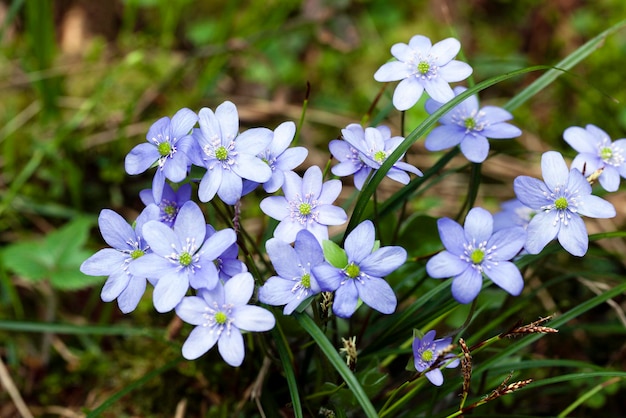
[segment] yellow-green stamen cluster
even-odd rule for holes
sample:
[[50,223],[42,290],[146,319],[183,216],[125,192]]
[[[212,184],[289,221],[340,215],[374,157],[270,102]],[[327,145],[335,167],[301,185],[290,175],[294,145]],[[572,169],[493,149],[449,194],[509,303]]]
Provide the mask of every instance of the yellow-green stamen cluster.
[[219,146],[215,151],[215,157],[220,161],[225,161],[228,157],[228,150],[223,146]]
[[610,147],[603,147],[600,151],[600,156],[603,161],[609,161],[613,156],[613,149]]
[[484,260],[485,254],[484,250],[477,248],[478,249],[473,250],[470,256],[470,258],[473,264],[479,264]]
[[227,315],[223,312],[222,311],[218,311],[214,316],[215,322],[220,325],[221,325],[226,323],[228,319]]
[[170,154],[172,150],[170,143],[166,142],[160,142],[157,147],[158,151],[161,156],[166,156]]
[[179,258],[179,262],[181,265],[186,267],[190,265],[192,261],[192,257],[190,253],[188,252],[184,252],[180,254]]
[[432,350],[426,350],[421,353],[421,360],[427,363],[431,362],[433,360],[434,356]]
[[350,263],[344,270],[346,275],[351,278],[355,278],[360,275],[360,270],[359,266],[354,264],[355,263]]
[[387,154],[384,151],[380,150],[374,154],[374,159],[377,163],[382,164],[385,160],[387,158]]
[[560,197],[555,200],[554,205],[557,210],[563,210],[568,208],[568,202],[567,198],[563,197]]
[[302,202],[298,208],[300,215],[305,216],[310,215],[312,209],[311,204]]
[[301,286],[308,289],[311,287],[311,277],[309,273],[305,273],[301,278]]
[[136,259],[144,255],[145,253],[143,250],[139,249],[134,249],[130,254],[130,255],[132,259]]
[[476,128],[476,121],[474,118],[470,117],[469,117],[464,120],[465,129],[472,130]]
[[422,74],[424,75],[427,74],[430,69],[430,65],[428,62],[424,61],[420,61],[417,66],[417,71]]

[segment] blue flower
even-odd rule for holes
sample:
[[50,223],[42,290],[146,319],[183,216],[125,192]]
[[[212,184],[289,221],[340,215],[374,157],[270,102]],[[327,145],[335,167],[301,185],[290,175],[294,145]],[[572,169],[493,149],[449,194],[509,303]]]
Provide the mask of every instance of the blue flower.
[[528,236],[526,241],[525,248],[530,254],[538,254],[552,240],[556,237],[565,250],[576,256],[583,256],[588,248],[588,234],[584,223],[580,215],[598,218],[609,218],[616,215],[615,209],[612,204],[601,198],[591,194],[591,187],[579,170],[574,168],[569,170],[561,154],[555,151],[550,151],[543,154],[541,162],[543,181],[525,176],[519,176],[514,181],[514,189],[518,199],[525,205],[537,211],[536,215],[531,219],[527,229]]
[[[445,354],[443,358],[440,358],[442,353],[447,347],[451,345],[452,338],[448,337],[440,339],[434,339],[436,332],[433,330],[426,332],[422,339],[415,337],[412,345],[414,357],[414,364],[417,371],[422,372],[428,370],[425,375],[431,383],[437,386],[441,386],[443,382],[443,375],[439,367],[445,365],[446,368],[456,368],[459,364],[459,360],[452,354]],[[436,368],[429,370],[433,366]]]
[[598,180],[601,186],[607,191],[611,192],[615,191],[619,188],[620,176],[626,178],[626,139],[620,139],[612,142],[609,136],[602,129],[590,124],[584,129],[580,127],[571,127],[565,130],[563,136],[566,142],[579,153],[572,162],[571,168],[575,168],[582,172],[586,176],[590,175],[599,170],[602,170]]
[[205,288],[212,289],[218,284],[218,273],[214,261],[229,247],[236,241],[236,233],[231,229],[224,229],[207,238],[205,221],[201,210],[195,202],[189,201],[182,206],[172,229],[158,221],[152,221],[145,223],[142,229],[144,238],[153,252],[142,257],[129,266],[130,272],[134,275],[146,277],[156,280],[153,296],[153,302],[157,311],[162,313],[172,310],[182,299],[187,292],[190,286],[195,289]]
[[219,352],[225,362],[234,367],[241,365],[244,358],[244,344],[241,330],[260,332],[272,329],[275,324],[275,319],[269,311],[260,307],[247,304],[253,294],[254,286],[254,281],[250,273],[245,272],[236,275],[224,284],[219,283],[213,290],[199,289],[197,296],[185,297],[176,308],[176,313],[182,320],[196,326],[189,335],[182,348],[182,355],[189,360],[193,360],[201,356],[209,350],[217,343]]
[[453,277],[452,288],[452,295],[459,303],[468,303],[475,299],[481,289],[483,281],[483,273],[497,285],[512,295],[516,296],[520,294],[524,285],[523,279],[519,270],[510,260],[522,249],[526,238],[525,230],[521,227],[504,228],[493,233],[493,217],[487,210],[478,207],[470,210],[466,217],[464,227],[449,218],[442,218],[437,221],[438,228],[445,250],[437,254],[427,262],[426,269],[430,276],[437,279]]
[[[214,260],[218,273],[219,278],[223,281],[230,279],[234,275],[248,271],[247,266],[243,262],[238,259],[239,249],[237,243],[233,243],[227,248]],[[206,227],[206,235],[207,239],[216,234],[216,230],[211,225],[207,224]]]
[[139,194],[140,198],[145,205],[156,204],[160,208],[159,220],[170,227],[173,225],[177,215],[182,205],[191,199],[191,184],[182,184],[175,193],[172,187],[167,183],[165,183],[162,194],[162,197],[158,205],[155,201],[153,192],[149,189],[141,190]]
[[190,155],[193,164],[208,169],[200,181],[198,194],[201,202],[208,202],[217,194],[223,202],[233,206],[241,197],[243,192],[243,179],[247,179],[257,183],[264,183],[272,177],[272,169],[256,155],[268,147],[272,139],[272,132],[266,128],[252,128],[238,135],[239,119],[237,109],[232,102],[227,101],[216,107],[215,114],[210,108],[202,108],[199,113],[199,129],[194,129],[192,136],[196,141],[195,151]]
[[393,105],[399,110],[407,110],[417,103],[424,90],[435,100],[439,102],[446,102],[455,97],[449,83],[464,80],[472,74],[472,68],[467,64],[453,59],[460,50],[460,42],[453,38],[447,38],[433,45],[428,37],[416,35],[411,38],[409,44],[399,43],[392,46],[391,53],[398,60],[383,64],[374,75],[375,81],[384,82],[402,80],[396,88],[393,97]]
[[[461,102],[442,117],[439,121],[442,125],[433,129],[425,140],[425,147],[430,151],[438,151],[453,147],[460,144],[461,151],[470,162],[482,163],[487,157],[489,149],[487,138],[496,139],[508,139],[520,136],[522,131],[518,128],[504,121],[514,118],[509,112],[499,107],[491,106],[479,107],[477,96],[473,95]],[[444,104],[429,98],[425,106],[428,113],[432,114]],[[464,87],[455,87],[454,92],[457,96],[468,89]]]
[[407,253],[401,246],[388,246],[376,249],[374,224],[367,220],[358,225],[345,239],[344,247],[347,258],[347,263],[342,269],[325,263],[313,268],[314,273],[322,291],[335,291],[333,306],[333,312],[337,317],[348,318],[355,312],[359,298],[370,307],[382,313],[390,314],[395,311],[397,303],[396,297],[391,287],[382,277],[391,273],[399,267],[406,261]]
[[283,187],[284,196],[271,196],[262,200],[260,204],[261,210],[269,216],[280,221],[274,232],[274,237],[279,238],[288,243],[294,242],[297,233],[301,230],[305,229],[311,232],[319,242],[328,238],[328,225],[339,225],[345,223],[347,219],[347,214],[343,209],[332,204],[341,191],[341,180],[330,180],[323,183],[322,173],[320,168],[316,166],[311,166],[301,179],[295,172],[286,172]]
[[503,209],[499,212],[493,215],[494,224],[493,225],[494,231],[508,227],[519,226],[526,229],[530,221],[537,211],[521,203],[518,199],[515,198],[504,202],[499,206]]
[[[264,190],[269,193],[273,193],[279,190],[282,186],[284,182],[284,173],[293,170],[301,164],[306,158],[308,154],[308,150],[304,147],[289,147],[294,138],[296,127],[293,122],[284,122],[275,129],[273,133],[273,138],[268,147],[257,155],[263,161],[271,168],[272,172],[271,178],[263,184]],[[244,184],[244,195],[248,191],[250,191],[258,184],[253,182],[245,181]],[[245,183],[252,183],[251,186]]]
[[[378,170],[388,157],[404,140],[402,136],[391,137],[391,130],[386,126],[370,127],[364,128],[358,124],[351,124],[341,131],[345,144],[340,140],[331,141],[329,148],[334,157],[341,162],[332,168],[333,174],[340,176],[354,174],[355,187],[361,191],[365,181],[373,170]],[[421,176],[422,172],[410,164],[400,161],[396,161],[386,174],[390,178],[403,184],[407,184],[410,180],[408,172]]]
[[158,218],[159,208],[155,205],[149,205],[141,212],[136,221],[136,229],[132,228],[118,213],[108,209],[102,210],[99,216],[99,227],[103,238],[112,248],[101,249],[82,263],[79,270],[87,275],[98,276],[108,276],[101,293],[102,301],[109,302],[117,299],[120,310],[124,313],[132,312],[137,306],[146,289],[146,276],[131,274],[128,267],[151,251],[148,245],[141,235],[141,228],[147,222]]
[[316,238],[308,230],[300,230],[296,236],[294,247],[279,239],[273,238],[266,242],[266,249],[275,270],[278,275],[270,277],[259,290],[259,300],[264,303],[276,306],[285,305],[283,313],[289,315],[305,300],[321,291],[312,268],[325,262],[323,252]]
[[143,173],[156,162],[158,166],[153,179],[152,190],[155,202],[160,202],[166,177],[173,182],[181,182],[186,177],[189,165],[189,160],[187,153],[193,148],[193,140],[189,133],[198,120],[198,117],[191,109],[183,108],[176,113],[170,121],[169,117],[162,117],[150,127],[146,137],[148,142],[135,146],[125,158],[125,168],[127,173],[133,175]]

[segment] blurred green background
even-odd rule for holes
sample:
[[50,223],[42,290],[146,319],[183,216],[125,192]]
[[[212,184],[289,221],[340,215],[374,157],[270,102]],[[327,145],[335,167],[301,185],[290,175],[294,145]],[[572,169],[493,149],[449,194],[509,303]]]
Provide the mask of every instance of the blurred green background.
[[[626,16],[626,3],[621,0],[489,1],[485,0],[392,2],[388,0],[222,1],[159,0],[93,1],[67,0],[12,1],[0,2],[0,222],[0,243],[4,248],[0,272],[0,353],[22,395],[36,416],[82,416],[82,408],[93,408],[126,385],[178,357],[177,323],[169,316],[155,314],[148,297],[128,318],[121,315],[115,303],[103,304],[99,298],[101,280],[77,274],[80,262],[104,245],[96,229],[96,216],[102,208],[113,208],[131,221],[142,207],[137,191],[150,186],[151,174],[129,177],[122,168],[125,155],[136,144],[142,142],[149,126],[161,116],[170,116],[183,106],[196,110],[230,100],[238,106],[242,127],[265,126],[273,129],[284,120],[298,120],[309,82],[309,106],[300,141],[311,150],[307,164],[325,164],[328,159],[327,144],[349,123],[360,121],[381,88],[372,75],[390,56],[390,46],[420,33],[436,41],[453,35],[461,41],[463,58],[474,67],[474,81],[533,65],[553,65],[594,36]],[[614,139],[626,137],[626,90],[623,86],[626,63],[626,32],[622,31],[608,38],[604,46],[514,113],[516,123],[525,133],[515,145],[493,146],[515,156],[515,166],[485,168],[486,176],[501,196],[482,196],[487,203],[512,196],[511,186],[517,167],[528,167],[535,176],[540,152],[554,148],[574,157],[561,138],[564,128],[592,123],[604,129]],[[199,378],[198,363],[184,362],[144,384],[137,395],[113,405],[109,416],[172,416],[186,395],[202,397],[220,414],[244,398],[225,400],[212,384]],[[533,73],[494,86],[481,94],[481,101],[500,105],[541,74]],[[218,365],[231,393],[243,393],[248,382],[238,377],[253,375],[257,365],[249,364],[237,372]],[[613,330],[620,339],[607,355],[626,366],[622,331]],[[14,416],[16,408],[6,392],[0,392],[0,416]],[[95,326],[62,330],[36,327],[41,321]],[[442,214],[454,213],[440,196],[423,204]],[[425,114],[417,107],[407,113],[407,128],[410,132]],[[613,197],[620,214],[612,227],[624,227],[624,197]],[[387,122],[397,132],[401,118],[392,113]],[[393,89],[388,87],[379,106],[387,106]],[[161,330],[168,326],[173,342],[163,339]],[[430,157],[417,155],[415,160],[427,165]],[[133,328],[115,328],[114,324],[134,324]],[[12,330],[16,319],[25,325]],[[191,411],[208,411],[195,404]]]

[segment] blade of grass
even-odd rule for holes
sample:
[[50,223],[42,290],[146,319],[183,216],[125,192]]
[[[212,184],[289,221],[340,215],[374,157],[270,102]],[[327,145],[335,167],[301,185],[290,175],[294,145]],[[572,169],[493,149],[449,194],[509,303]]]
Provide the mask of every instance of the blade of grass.
[[47,333],[62,334],[85,335],[113,335],[136,336],[146,336],[157,337],[163,335],[163,331],[158,329],[124,326],[110,326],[78,325],[57,323],[35,322],[28,322],[4,320],[0,320],[0,330],[20,332]]
[[302,408],[295,373],[292,364],[292,356],[284,338],[285,338],[282,330],[277,322],[277,326],[271,331],[277,348],[289,390],[292,403],[293,413],[296,418],[302,418],[303,416]]
[[315,341],[326,357],[343,379],[351,390],[366,416],[372,418],[378,417],[377,413],[367,395],[361,386],[353,373],[347,366],[331,343],[322,331],[308,315],[304,314],[296,313],[295,317],[302,327]]

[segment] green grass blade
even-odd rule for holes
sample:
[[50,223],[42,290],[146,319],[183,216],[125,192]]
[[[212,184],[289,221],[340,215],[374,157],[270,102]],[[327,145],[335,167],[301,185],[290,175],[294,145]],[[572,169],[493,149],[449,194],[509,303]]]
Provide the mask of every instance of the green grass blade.
[[292,356],[284,339],[284,335],[277,322],[277,326],[272,331],[272,336],[275,342],[283,368],[287,382],[292,402],[293,413],[296,418],[302,418],[303,416],[302,407],[299,394],[297,382],[292,363]]
[[315,341],[326,357],[336,370],[342,377],[354,395],[367,417],[374,418],[378,416],[376,411],[371,402],[351,370],[347,366],[331,343],[322,331],[308,315],[296,313],[294,316],[300,324]]
[[157,337],[163,335],[163,330],[158,329],[124,326],[112,326],[78,325],[58,323],[36,322],[29,322],[5,320],[0,320],[0,330],[19,332],[46,333],[80,335],[112,335],[135,336],[146,336]]

